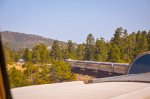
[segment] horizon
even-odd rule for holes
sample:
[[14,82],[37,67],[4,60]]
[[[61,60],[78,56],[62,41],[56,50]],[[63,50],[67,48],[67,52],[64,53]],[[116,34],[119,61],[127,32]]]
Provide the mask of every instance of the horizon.
[[129,34],[133,32],[137,32],[138,30],[142,31],[146,30],[146,31],[150,30],[150,9],[150,5],[149,7],[150,1],[148,0],[144,0],[140,1],[134,0],[125,0],[127,1],[120,0],[116,0],[116,2],[112,1],[104,0],[100,1],[96,0],[92,1],[84,1],[86,0],[81,1],[77,0],[78,1],[72,1],[72,2],[68,0],[60,1],[61,0],[53,1],[44,0],[46,1],[35,0],[29,1],[30,0],[21,1],[17,0],[13,1],[6,0],[2,0],[1,2],[0,0],[0,8],[1,13],[0,20],[0,27],[1,31],[9,31],[22,33],[29,34],[38,35],[43,37],[46,38],[54,39],[66,42],[70,40],[77,43],[78,44],[85,43],[87,35],[90,33],[92,33],[95,39],[98,38],[102,37],[107,41],[109,41],[115,32],[115,31],[118,27],[122,27],[123,29],[127,29]]
[[[86,43],[86,39],[88,35],[86,37],[84,42],[78,43],[70,39],[68,39],[68,41],[58,40],[60,39],[55,39],[47,37],[41,35],[29,33],[20,32],[14,31],[5,30],[3,31],[0,30],[0,32],[12,32],[21,34],[30,35],[39,36],[43,38],[48,39],[57,40],[61,42],[65,42],[66,43],[70,40],[74,43],[77,44],[81,44]],[[136,32],[134,31],[128,34],[134,33],[133,32],[137,33],[138,31],[142,31],[140,32],[145,31],[149,32],[150,30],[150,29],[148,30],[137,30]],[[96,39],[100,39],[100,37],[98,38],[96,38],[93,36],[96,42]],[[105,41],[108,42],[112,39],[108,40],[107,40],[104,38]],[[115,35],[113,34],[111,38]],[[123,26],[122,28],[124,29]],[[92,32],[91,34],[93,35]],[[126,28],[126,30],[127,30],[127,29]],[[90,33],[89,32],[89,34],[90,34]]]

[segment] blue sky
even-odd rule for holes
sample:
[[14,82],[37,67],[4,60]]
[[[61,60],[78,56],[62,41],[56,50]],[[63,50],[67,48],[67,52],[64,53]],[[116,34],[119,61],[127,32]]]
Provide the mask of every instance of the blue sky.
[[116,28],[119,27],[123,27],[123,28],[128,30],[129,34],[133,31],[144,30],[150,30],[150,0],[0,0],[0,27],[2,31],[8,30],[10,31],[21,32],[30,34],[34,34],[50,38],[64,41],[73,40],[74,42],[81,43],[85,42],[86,38],[89,33],[91,33],[94,35],[95,39],[98,38],[103,37],[107,40],[110,40],[113,35]]

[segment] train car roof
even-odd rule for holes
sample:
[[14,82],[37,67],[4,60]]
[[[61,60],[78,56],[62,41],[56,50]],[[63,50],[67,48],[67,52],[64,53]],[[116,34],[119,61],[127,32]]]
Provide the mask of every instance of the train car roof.
[[93,61],[89,61],[83,60],[85,61],[75,60],[67,59],[67,61],[72,62],[87,63],[100,64],[110,64],[123,65],[130,65],[127,63],[120,63],[108,62],[103,62]]
[[55,99],[111,99],[144,99],[142,98],[149,99],[150,97],[150,84],[148,83],[131,82],[127,81],[121,82],[122,81],[105,82],[97,83],[85,84],[81,82],[76,82],[77,81],[73,82],[60,83],[41,85],[31,86],[25,87],[15,88],[11,90],[13,95],[14,99],[42,99],[50,99],[48,98]]

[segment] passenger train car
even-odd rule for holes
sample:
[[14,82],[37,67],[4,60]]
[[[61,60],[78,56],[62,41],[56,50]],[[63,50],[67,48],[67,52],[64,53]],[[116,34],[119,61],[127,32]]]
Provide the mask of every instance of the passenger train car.
[[66,60],[69,64],[71,66],[74,68],[88,69],[97,70],[104,71],[112,73],[125,74],[126,74],[128,69],[130,65],[126,63],[118,63],[108,62],[104,62],[90,61],[82,61],[76,60],[66,59]]

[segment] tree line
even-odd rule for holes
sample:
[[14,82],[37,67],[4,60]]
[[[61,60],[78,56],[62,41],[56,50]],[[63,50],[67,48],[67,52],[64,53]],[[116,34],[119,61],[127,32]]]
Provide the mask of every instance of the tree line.
[[[51,49],[47,49],[47,46],[43,44],[42,43],[35,46],[31,49],[25,48],[27,49],[21,50],[10,50],[8,46],[10,44],[5,44],[4,47],[6,58],[8,64],[11,64],[11,62],[16,62],[21,58],[23,58],[25,62],[24,67],[27,69],[22,73],[23,74],[18,73],[22,71],[15,70],[17,69],[13,68],[9,70],[10,78],[11,80],[11,76],[16,77],[15,72],[13,76],[13,71],[18,71],[16,75],[21,76],[17,79],[21,78],[23,79],[27,78],[27,82],[23,82],[26,84],[32,85],[33,84],[38,84],[47,83],[58,82],[67,81],[75,79],[75,75],[71,74],[71,69],[65,61],[64,63],[64,59],[68,59],[83,60],[93,61],[110,62],[114,62],[131,63],[136,56],[142,53],[146,52],[150,50],[150,31],[141,31],[129,33],[128,32],[127,30],[122,28],[123,27],[120,27],[116,29],[114,34],[110,41],[106,41],[105,39],[101,37],[95,39],[91,32],[86,39],[86,43],[80,44],[76,44],[69,40],[66,45],[62,45],[56,40],[54,41],[52,46]],[[52,64],[52,66],[47,68],[46,64]],[[18,86],[12,84],[13,88],[14,87]],[[38,64],[40,64],[40,66],[34,66]],[[14,80],[16,78],[13,78],[13,82]]]
[[[137,33],[133,32],[129,34],[127,30],[122,28],[123,27],[120,27],[116,29],[114,35],[111,39],[110,41],[107,41],[103,38],[102,37],[95,39],[91,33],[87,36],[86,41],[86,43],[80,44],[75,46],[75,45],[70,39],[67,43],[67,46],[60,45],[58,41],[56,39],[54,42],[50,51],[46,50],[46,46],[42,45],[34,47],[31,53],[29,50],[30,49],[26,49],[24,54],[24,58],[27,62],[28,61],[31,59],[36,62],[48,62],[48,60],[61,60],[70,58],[71,59],[82,60],[97,61],[108,62],[106,61],[112,62],[116,62],[131,63],[136,56],[150,50],[150,31],[138,31]],[[41,55],[39,54],[42,53]],[[32,56],[31,54],[32,52]]]
[[136,33],[134,32],[130,33],[129,34],[127,30],[122,28],[123,27],[120,27],[116,29],[114,35],[111,39],[110,41],[107,41],[103,38],[102,37],[98,38],[95,39],[91,33],[87,36],[86,41],[86,43],[80,44],[77,45],[70,40],[68,41],[66,45],[60,45],[59,41],[55,40],[50,50],[48,50],[46,45],[42,44],[42,43],[37,45],[31,49],[26,48],[25,50],[12,51],[7,47],[5,47],[5,50],[8,62],[14,61],[18,61],[19,58],[23,58],[26,62],[41,63],[49,63],[50,61],[57,60],[62,60],[70,58],[71,59],[84,60],[95,61],[99,61],[106,62],[104,61],[115,62],[120,62],[131,63],[136,56],[140,54],[150,50],[150,31],[139,31]]

